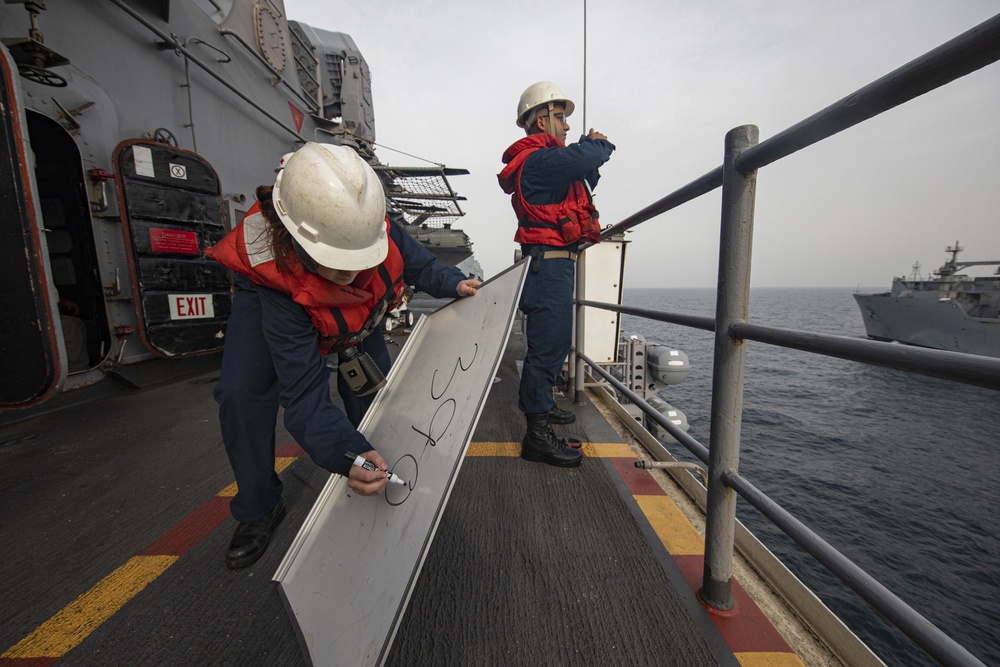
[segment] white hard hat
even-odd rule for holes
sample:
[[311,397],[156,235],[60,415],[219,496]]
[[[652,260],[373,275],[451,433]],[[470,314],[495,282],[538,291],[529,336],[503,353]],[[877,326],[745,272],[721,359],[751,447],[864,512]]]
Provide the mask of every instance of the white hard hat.
[[518,105],[516,124],[520,127],[524,128],[524,117],[531,110],[539,106],[554,103],[562,104],[565,108],[564,112],[567,117],[573,113],[575,106],[573,102],[564,96],[559,88],[553,83],[546,81],[531,84],[521,95]]
[[277,176],[272,195],[273,204],[279,217],[292,236],[314,261],[324,267],[348,271],[360,271],[376,266],[385,259],[389,247],[385,221],[385,197],[379,178],[371,167],[350,147],[309,142],[289,157]]

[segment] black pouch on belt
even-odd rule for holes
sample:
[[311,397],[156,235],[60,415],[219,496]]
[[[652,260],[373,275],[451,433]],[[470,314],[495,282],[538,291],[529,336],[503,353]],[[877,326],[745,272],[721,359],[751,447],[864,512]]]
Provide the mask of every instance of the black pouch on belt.
[[531,259],[530,268],[531,272],[536,273],[540,270],[540,264],[542,251],[539,247],[535,247],[531,249],[530,254]]
[[372,358],[365,351],[359,351],[355,345],[339,352],[338,357],[338,370],[352,391],[357,396],[365,396],[375,392],[386,384],[386,379]]

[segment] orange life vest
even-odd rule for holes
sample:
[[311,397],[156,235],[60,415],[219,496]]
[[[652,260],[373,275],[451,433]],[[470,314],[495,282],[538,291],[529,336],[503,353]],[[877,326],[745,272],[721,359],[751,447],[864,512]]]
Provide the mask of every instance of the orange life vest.
[[205,250],[205,254],[249,279],[254,284],[289,294],[294,302],[304,306],[320,336],[320,352],[325,354],[352,346],[364,338],[378,327],[384,314],[401,302],[405,288],[402,256],[390,235],[387,258],[378,266],[360,273],[351,285],[340,286],[306,270],[298,260],[289,262],[289,272],[279,271],[269,241],[269,223],[261,212],[259,202],[250,209],[241,222],[216,245]]
[[507,166],[497,175],[502,189],[511,196],[512,205],[518,220],[518,229],[513,240],[519,243],[563,246],[584,239],[594,242],[600,241],[600,229],[597,210],[593,206],[587,187],[582,181],[575,181],[570,184],[565,200],[555,204],[531,205],[525,199],[521,190],[521,172],[528,157],[541,148],[556,147],[566,147],[561,141],[545,133],[538,133],[526,137],[515,143],[504,152],[503,161]]

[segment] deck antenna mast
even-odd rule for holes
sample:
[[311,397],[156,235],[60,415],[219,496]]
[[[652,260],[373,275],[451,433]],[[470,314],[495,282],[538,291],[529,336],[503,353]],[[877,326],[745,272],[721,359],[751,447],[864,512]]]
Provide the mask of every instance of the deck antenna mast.
[[583,2],[583,92],[582,107],[583,105],[581,132],[584,136],[587,132],[586,119],[586,96],[587,74],[587,4],[585,0]]

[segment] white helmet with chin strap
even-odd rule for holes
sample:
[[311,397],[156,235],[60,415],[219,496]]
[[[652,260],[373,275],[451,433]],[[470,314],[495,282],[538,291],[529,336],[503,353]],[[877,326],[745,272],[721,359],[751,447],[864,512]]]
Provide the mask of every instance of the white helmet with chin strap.
[[518,105],[516,124],[521,128],[525,128],[525,117],[531,110],[544,105],[551,111],[553,104],[560,104],[564,106],[564,113],[566,117],[570,116],[575,108],[574,103],[563,95],[560,89],[553,83],[545,81],[532,84],[522,93]]
[[389,252],[385,220],[385,198],[381,183],[374,170],[350,147],[309,142],[289,157],[277,176],[272,195],[273,204],[280,219],[293,238],[315,262],[324,267],[346,271],[360,271],[379,265]]

